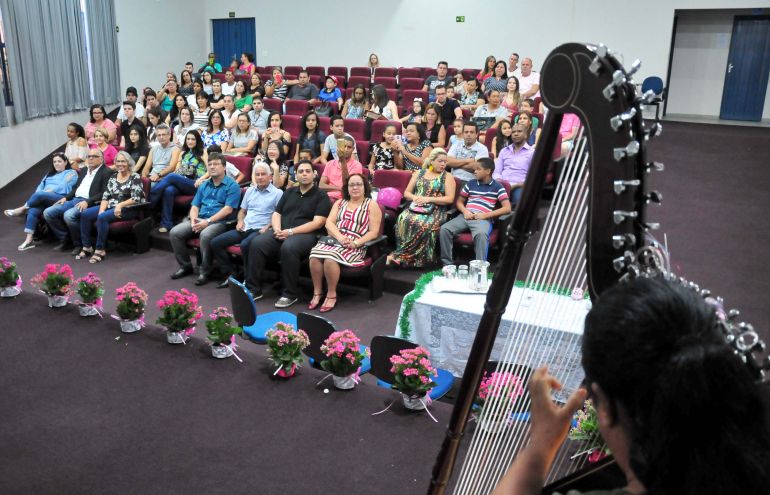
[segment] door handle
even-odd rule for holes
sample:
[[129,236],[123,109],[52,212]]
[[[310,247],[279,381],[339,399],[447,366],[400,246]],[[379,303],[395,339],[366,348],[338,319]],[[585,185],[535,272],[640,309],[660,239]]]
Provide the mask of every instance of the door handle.
[[733,68],[734,67],[732,63],[728,63],[728,74],[731,73],[731,72]]

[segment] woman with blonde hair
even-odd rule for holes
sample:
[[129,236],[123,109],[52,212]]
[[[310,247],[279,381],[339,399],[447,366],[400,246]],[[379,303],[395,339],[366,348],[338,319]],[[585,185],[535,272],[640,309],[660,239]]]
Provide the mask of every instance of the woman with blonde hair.
[[446,170],[447,152],[442,148],[434,148],[424,161],[422,169],[413,173],[412,177],[404,193],[404,197],[412,202],[398,217],[395,230],[396,240],[396,249],[387,258],[386,264],[400,266],[421,267],[435,263],[435,247],[441,225],[446,219],[446,210],[455,200],[455,180]]

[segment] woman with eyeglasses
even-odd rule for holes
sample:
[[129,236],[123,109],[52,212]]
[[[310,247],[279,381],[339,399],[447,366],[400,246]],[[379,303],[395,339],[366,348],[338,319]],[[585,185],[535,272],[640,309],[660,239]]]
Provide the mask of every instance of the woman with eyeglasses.
[[335,307],[337,298],[336,290],[341,270],[340,265],[356,267],[364,265],[366,248],[365,243],[375,239],[379,233],[382,216],[380,208],[370,197],[370,186],[362,174],[351,174],[343,187],[343,198],[335,202],[327,218],[326,225],[327,236],[322,237],[310,253],[310,269],[313,282],[313,297],[307,309],[313,310],[320,304],[323,296],[323,281],[326,280],[327,292],[319,312],[329,312]]
[[90,116],[90,120],[84,127],[87,143],[91,148],[95,144],[94,133],[98,128],[103,127],[108,131],[108,137],[107,141],[117,145],[116,138],[117,129],[114,123],[110,119],[106,118],[106,109],[100,104],[91,105],[89,112]]

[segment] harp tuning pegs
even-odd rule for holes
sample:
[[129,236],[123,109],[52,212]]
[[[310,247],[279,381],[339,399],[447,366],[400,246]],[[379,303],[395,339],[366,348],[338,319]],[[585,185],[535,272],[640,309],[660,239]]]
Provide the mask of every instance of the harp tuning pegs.
[[660,172],[662,172],[665,168],[664,164],[659,162],[653,162],[655,161],[651,162],[647,162],[645,165],[647,172],[655,171]]
[[613,268],[620,274],[626,267],[630,266],[634,263],[635,259],[634,254],[630,251],[625,251],[622,256],[618,257],[613,260]]
[[644,198],[646,203],[648,203],[661,204],[662,200],[662,195],[660,192],[656,191],[652,191],[648,193],[647,193]]
[[623,158],[635,156],[640,150],[640,145],[638,141],[635,140],[628,143],[625,148],[615,148],[613,151],[614,160],[619,161],[623,159]]
[[615,116],[610,119],[610,124],[614,131],[618,131],[624,124],[626,122],[632,119],[637,114],[636,108],[632,108],[627,111],[622,113]]
[[630,234],[614,235],[612,238],[612,242],[613,248],[618,249],[626,248],[631,247],[636,243],[636,238],[634,234]]
[[627,70],[626,76],[629,78],[634,74],[641,68],[642,64],[641,60],[637,59],[632,63],[632,64],[629,70]]
[[627,219],[633,219],[638,217],[638,212],[634,211],[615,210],[613,213],[613,219],[614,223],[618,225],[622,223]]
[[730,321],[735,321],[740,315],[740,311],[736,309],[731,309],[727,314],[727,319]]
[[640,185],[641,181],[637,179],[633,180],[626,180],[628,181],[618,180],[614,181],[613,187],[615,194],[619,195],[623,193],[628,187],[637,187]]
[[647,231],[654,230],[652,231],[657,230],[660,228],[660,223],[654,222],[648,222],[644,224],[644,229]]
[[596,56],[593,60],[589,66],[589,70],[595,75],[599,75],[602,70],[602,61],[606,58],[609,53],[609,49],[603,44],[599,44],[595,50]]
[[[618,69],[613,72],[612,82],[603,89],[603,95],[608,101],[612,101],[616,97],[617,93],[617,88],[626,83],[627,79],[623,71]],[[653,91],[653,98],[655,95]]]
[[637,102],[641,104],[644,104],[649,105],[655,100],[656,96],[655,92],[651,90],[648,90],[637,98]]

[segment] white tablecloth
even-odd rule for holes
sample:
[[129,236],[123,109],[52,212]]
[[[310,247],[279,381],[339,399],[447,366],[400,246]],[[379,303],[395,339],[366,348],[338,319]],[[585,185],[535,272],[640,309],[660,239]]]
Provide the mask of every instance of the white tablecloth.
[[[570,297],[532,290],[514,287],[510,300],[502,319],[490,359],[497,360],[506,348],[507,337],[512,331],[516,337],[509,344],[513,362],[534,368],[548,363],[550,373],[566,382],[565,391],[572,391],[581,383],[583,377],[580,361],[580,343],[585,315],[590,307],[590,302],[585,299],[574,300]],[[486,294],[463,294],[447,292],[434,292],[433,287],[435,280],[416,301],[408,318],[412,334],[407,338],[429,349],[434,365],[448,370],[458,377],[462,376],[483,310]],[[398,327],[395,334],[403,337]],[[439,279],[438,283],[443,285],[445,281]]]

